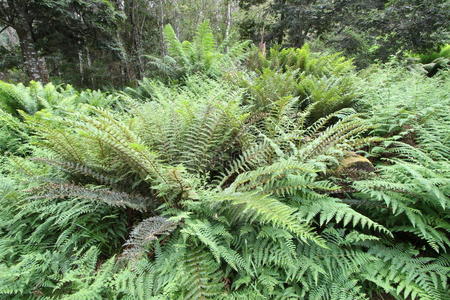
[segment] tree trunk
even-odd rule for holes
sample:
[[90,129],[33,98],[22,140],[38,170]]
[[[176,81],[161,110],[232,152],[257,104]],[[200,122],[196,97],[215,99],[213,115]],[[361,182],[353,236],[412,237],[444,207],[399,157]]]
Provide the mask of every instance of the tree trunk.
[[286,11],[285,13],[286,5],[286,0],[282,0],[278,2],[281,8],[281,11],[278,31],[276,34],[276,39],[278,44],[281,45],[283,44],[285,27],[286,27],[285,21],[286,17]]
[[81,84],[83,84],[84,80],[84,64],[83,51],[81,46],[81,42],[79,42],[78,56],[79,62],[80,81]]
[[137,77],[137,78],[141,78],[144,70],[142,59],[141,57],[142,53],[142,45],[141,40],[142,36],[140,28],[139,19],[139,15],[136,11],[143,8],[139,8],[140,5],[134,1],[131,1],[128,16],[131,27],[131,50],[133,57],[133,62],[135,66],[134,70],[133,79]]
[[19,38],[20,46],[23,58],[26,71],[31,80],[38,81],[43,83],[47,83],[49,81],[49,77],[47,68],[45,58],[40,56],[36,48],[34,40],[31,31],[24,28],[19,28],[15,28]]
[[[226,3],[226,23],[225,34],[224,38],[226,41],[229,37],[231,29],[232,23],[232,11],[231,0],[227,0]],[[228,47],[227,45],[227,49],[228,51]]]
[[163,56],[166,55],[166,48],[164,38],[164,25],[165,19],[164,4],[164,0],[160,0],[159,2],[160,6],[160,31],[161,39],[160,37],[161,48],[161,52]]

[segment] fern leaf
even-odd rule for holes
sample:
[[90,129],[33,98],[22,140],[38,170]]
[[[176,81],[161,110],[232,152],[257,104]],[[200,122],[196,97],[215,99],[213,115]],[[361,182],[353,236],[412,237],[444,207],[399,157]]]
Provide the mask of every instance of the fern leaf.
[[148,200],[142,196],[138,195],[131,195],[124,192],[119,192],[104,188],[99,188],[91,189],[71,184],[47,184],[29,191],[35,195],[30,197],[33,199],[48,199],[65,198],[69,197],[76,198],[99,201],[103,202],[109,205],[121,207],[129,207],[138,210],[143,211],[147,210]]
[[169,235],[178,225],[178,223],[170,221],[166,218],[157,216],[148,218],[139,223],[131,232],[129,238],[124,245],[126,248],[122,255],[125,258],[134,260],[140,256],[145,250],[145,246],[149,244],[152,241],[158,239],[159,236]]
[[265,224],[267,223],[287,230],[297,235],[303,242],[311,241],[316,243],[321,246],[325,246],[323,239],[315,233],[299,215],[297,211],[291,207],[269,196],[250,192],[242,193],[229,193],[225,192],[218,195],[214,200],[221,202],[228,201],[233,205],[242,206],[242,211],[240,212],[244,215],[248,214],[251,219],[258,219],[261,223]]

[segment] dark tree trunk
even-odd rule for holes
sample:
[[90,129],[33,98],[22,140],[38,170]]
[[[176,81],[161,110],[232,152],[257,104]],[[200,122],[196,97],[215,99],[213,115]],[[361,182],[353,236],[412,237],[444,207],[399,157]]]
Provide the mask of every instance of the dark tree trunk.
[[286,11],[285,13],[286,6],[286,2],[285,0],[282,0],[278,1],[278,5],[279,5],[281,10],[279,24],[278,28],[277,29],[275,41],[280,45],[284,44],[283,43],[285,30],[286,24],[285,25],[286,19]]
[[48,83],[49,79],[45,58],[40,56],[37,49],[31,33],[29,30],[15,28],[18,35],[25,68],[27,73],[31,80],[38,81],[44,83]]
[[47,83],[49,79],[45,58],[40,56],[36,44],[33,34],[33,20],[30,16],[24,3],[20,2],[17,3],[9,0],[9,5],[18,13],[18,17],[13,26],[16,31],[18,36],[25,67],[27,73],[31,80]]
[[126,14],[128,23],[125,31],[122,35],[118,34],[118,39],[122,46],[121,52],[122,50],[123,63],[126,75],[126,80],[129,82],[134,81],[143,77],[144,69],[144,64],[142,58],[143,51],[142,40],[142,28],[145,24],[145,13],[140,13],[141,10],[145,9],[145,2],[132,0],[128,0],[124,2],[123,11]]
[[134,57],[133,61],[135,65],[135,70],[136,75],[133,77],[142,78],[142,74],[143,70],[141,63],[141,57],[142,53],[141,44],[141,33],[139,29],[139,22],[140,20],[137,15],[136,10],[139,10],[139,5],[133,0],[130,4],[129,18],[131,27],[131,37],[130,35],[131,41],[132,53]]

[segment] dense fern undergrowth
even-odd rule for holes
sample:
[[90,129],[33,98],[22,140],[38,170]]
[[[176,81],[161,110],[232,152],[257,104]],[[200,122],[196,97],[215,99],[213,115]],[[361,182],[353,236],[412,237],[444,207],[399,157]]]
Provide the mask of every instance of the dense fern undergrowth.
[[160,79],[144,79],[138,88],[108,94],[96,91],[77,91],[69,86],[15,85],[0,82],[1,154],[0,203],[0,299],[425,299],[449,299],[450,233],[450,83],[448,71],[443,70],[431,78],[395,65],[373,66],[356,74],[351,61],[340,56],[314,53],[306,46],[300,49],[272,49],[266,53],[249,49],[247,43],[217,45],[206,22],[192,42],[179,42],[170,27],[166,27],[167,58],[151,60],[161,69]]

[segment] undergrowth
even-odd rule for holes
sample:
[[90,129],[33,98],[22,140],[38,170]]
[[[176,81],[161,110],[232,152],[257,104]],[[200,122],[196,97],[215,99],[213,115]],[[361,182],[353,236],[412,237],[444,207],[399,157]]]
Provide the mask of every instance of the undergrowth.
[[2,299],[362,299],[448,299],[450,233],[450,162],[449,73],[444,71],[431,78],[391,66],[375,66],[359,74],[354,73],[352,62],[338,55],[326,56],[313,53],[308,49],[274,49],[265,56],[261,53],[246,65],[241,64],[242,56],[216,52],[210,30],[203,23],[194,42],[179,42],[169,27],[165,29],[172,59],[186,61],[165,75],[179,78],[176,84],[147,79],[136,89],[108,95],[101,92],[77,92],[68,87],[0,85],[2,132],[0,196],[0,294]]

